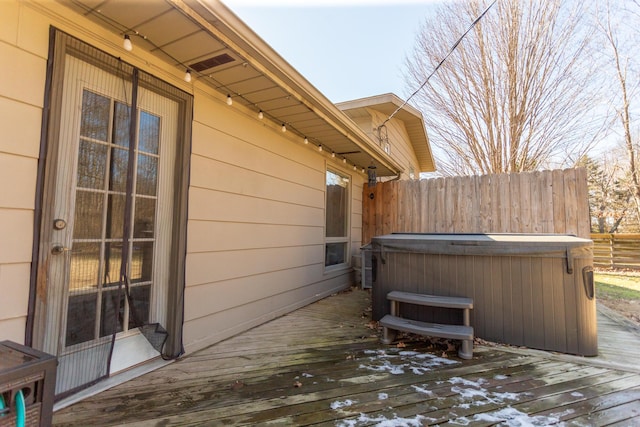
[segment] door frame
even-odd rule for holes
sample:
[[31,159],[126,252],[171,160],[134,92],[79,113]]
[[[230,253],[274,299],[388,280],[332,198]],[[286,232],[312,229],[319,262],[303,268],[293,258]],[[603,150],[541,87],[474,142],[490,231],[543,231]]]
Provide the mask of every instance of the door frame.
[[[131,69],[135,67],[51,26],[41,133],[41,140],[34,217],[32,260],[29,305],[24,343],[37,349],[43,347],[47,304],[48,281],[47,268],[52,247],[51,230],[54,219],[52,210],[43,208],[51,205],[56,179],[61,119],[63,114],[62,98],[65,58],[69,53],[107,70],[123,67]],[[140,85],[178,103],[178,126],[176,156],[174,168],[175,180],[174,211],[172,221],[170,259],[167,301],[169,301],[165,328],[169,334],[162,353],[163,358],[175,358],[183,353],[182,336],[183,323],[187,225],[188,191],[190,171],[191,137],[193,113],[193,96],[139,69]]]

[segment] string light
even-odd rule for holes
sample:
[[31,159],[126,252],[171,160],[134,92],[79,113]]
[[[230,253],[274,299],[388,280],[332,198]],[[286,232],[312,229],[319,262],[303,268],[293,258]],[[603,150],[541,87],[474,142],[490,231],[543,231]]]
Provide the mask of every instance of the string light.
[[[130,53],[133,49],[133,45],[129,34],[125,34],[123,40],[123,48]],[[186,83],[190,83],[192,81],[193,77],[190,70],[187,67],[185,70],[184,78],[183,78]],[[233,100],[231,94],[227,94],[226,101],[227,106],[233,106]],[[264,120],[264,113],[261,108],[258,112],[257,116],[259,120]],[[282,123],[281,131],[283,133],[287,132],[286,123]],[[303,140],[304,144],[307,145],[309,144],[309,139],[305,136]],[[323,148],[322,144],[317,146],[319,152],[323,152]],[[333,150],[330,157],[335,158],[336,154]],[[344,156],[342,160],[344,164],[347,164],[347,160]],[[354,170],[358,169],[354,164]],[[246,67],[246,63],[242,65]]]
[[[133,49],[133,44],[131,38],[129,34],[123,34],[123,48],[130,53]],[[187,84],[193,81],[193,77],[189,68],[185,68],[185,73],[183,79]],[[226,101],[227,106],[233,106],[233,100],[231,94],[227,94]],[[259,109],[257,116],[259,120],[264,120],[264,113],[262,109]],[[287,131],[286,123],[282,123],[281,129],[282,133],[288,132]],[[305,136],[303,140],[305,145],[309,145],[309,139]],[[323,147],[321,144],[317,146],[319,152],[323,152]],[[335,158],[336,156],[335,152],[332,152],[330,157]],[[242,64],[244,68],[248,65],[246,62]],[[343,162],[346,163],[346,158],[343,158]],[[140,35],[142,37],[146,40],[146,36]],[[290,96],[287,96],[287,99],[290,99]],[[139,35],[137,32],[136,31],[136,35]],[[151,41],[150,43],[154,45]]]
[[133,46],[131,41],[130,36],[125,34],[124,37],[123,43],[123,47],[126,51],[130,52],[133,50]]
[[[129,34],[125,34],[123,37],[123,48],[130,53],[133,49],[133,44],[131,38]],[[193,77],[190,69],[186,67],[185,72],[183,79],[187,83],[193,82]],[[227,106],[233,106],[233,100],[231,94],[227,94],[226,101]],[[264,113],[262,109],[258,110],[257,117],[260,121],[264,119]],[[282,123],[281,131],[283,133],[287,132],[286,123]],[[309,139],[305,135],[303,141],[305,145],[309,145]],[[317,147],[319,152],[323,152],[324,149],[321,143]],[[349,163],[348,162],[346,157],[342,157],[342,161],[345,165]],[[336,154],[335,151],[331,151],[331,158],[336,158]],[[353,164],[353,169],[357,171],[357,166]],[[248,65],[245,63],[241,64],[246,67]],[[287,96],[287,100],[291,97]],[[140,36],[143,37],[146,41],[146,37]],[[363,170],[364,173],[364,167]]]
[[[133,44],[129,34],[123,34],[123,48],[130,53],[133,49]],[[189,68],[185,68],[185,73],[183,78],[185,82],[190,83],[194,79]],[[226,101],[227,106],[233,106],[233,100],[231,94],[227,94]],[[264,113],[262,109],[259,109],[257,116],[259,120],[264,120]],[[288,131],[287,130],[286,123],[282,123],[281,131],[284,133]],[[305,145],[309,145],[309,139],[305,136],[303,140]],[[321,152],[323,151],[323,147],[320,143],[318,146],[318,151]],[[336,153],[332,151],[331,155],[332,159],[336,157]],[[347,164],[347,159],[343,157],[343,163]],[[242,64],[244,68],[248,65],[246,62]],[[147,37],[140,35],[142,37],[147,41]],[[285,98],[290,100],[290,95]],[[159,50],[166,54],[167,53],[161,50]],[[135,35],[139,35],[137,31]],[[154,46],[153,42],[149,41]],[[209,77],[213,77],[210,74]],[[355,165],[354,168],[355,171]]]

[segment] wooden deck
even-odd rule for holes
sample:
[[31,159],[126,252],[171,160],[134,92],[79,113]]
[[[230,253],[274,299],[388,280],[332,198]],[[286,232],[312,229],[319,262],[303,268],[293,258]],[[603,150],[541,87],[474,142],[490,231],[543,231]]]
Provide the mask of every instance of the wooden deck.
[[[404,348],[384,346],[379,343],[377,331],[369,328],[369,296],[366,291],[357,290],[333,296],[182,359],[153,372],[115,387],[55,413],[55,425],[208,425],[322,425],[333,426],[502,425],[606,425],[625,426],[640,425],[640,370],[637,362],[640,352],[638,336],[631,333],[629,346],[636,346],[635,355],[629,347],[616,361],[613,353],[606,357],[584,358],[516,348],[476,346],[473,360],[459,360],[453,350],[443,359],[441,349],[427,348],[424,342],[407,342]],[[601,325],[600,335],[605,338],[609,326]],[[624,363],[624,356],[633,357],[633,363]]]

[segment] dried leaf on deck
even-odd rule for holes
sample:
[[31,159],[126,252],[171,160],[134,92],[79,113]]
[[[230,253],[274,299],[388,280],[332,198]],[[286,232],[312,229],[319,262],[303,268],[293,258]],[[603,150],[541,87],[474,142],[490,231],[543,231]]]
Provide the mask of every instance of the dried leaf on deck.
[[241,381],[237,380],[231,385],[231,389],[233,390],[237,390],[245,386],[245,384]]
[[378,327],[378,323],[379,322],[371,320],[373,321],[368,322],[368,324],[366,325],[369,329],[376,330]]
[[293,385],[296,388],[302,387],[302,383],[298,381],[295,381]]
[[396,346],[398,348],[405,348],[406,346],[406,344],[405,343],[401,341],[402,342],[398,342]]

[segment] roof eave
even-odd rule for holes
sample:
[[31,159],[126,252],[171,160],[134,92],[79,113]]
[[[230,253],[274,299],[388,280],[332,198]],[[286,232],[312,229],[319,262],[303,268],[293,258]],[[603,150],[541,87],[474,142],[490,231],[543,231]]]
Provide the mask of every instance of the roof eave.
[[395,112],[395,117],[404,122],[420,167],[420,172],[434,172],[436,169],[435,162],[426,130],[423,117],[420,111],[405,102],[396,95],[391,93],[378,95],[344,102],[335,105],[342,110],[350,110],[371,108],[381,112],[390,116]]
[[219,38],[232,49],[237,51],[262,72],[266,74],[293,95],[300,102],[304,104],[330,124],[374,160],[396,175],[404,171],[404,168],[374,143],[365,132],[361,129],[263,40],[229,9],[218,0],[167,0],[174,6]]

